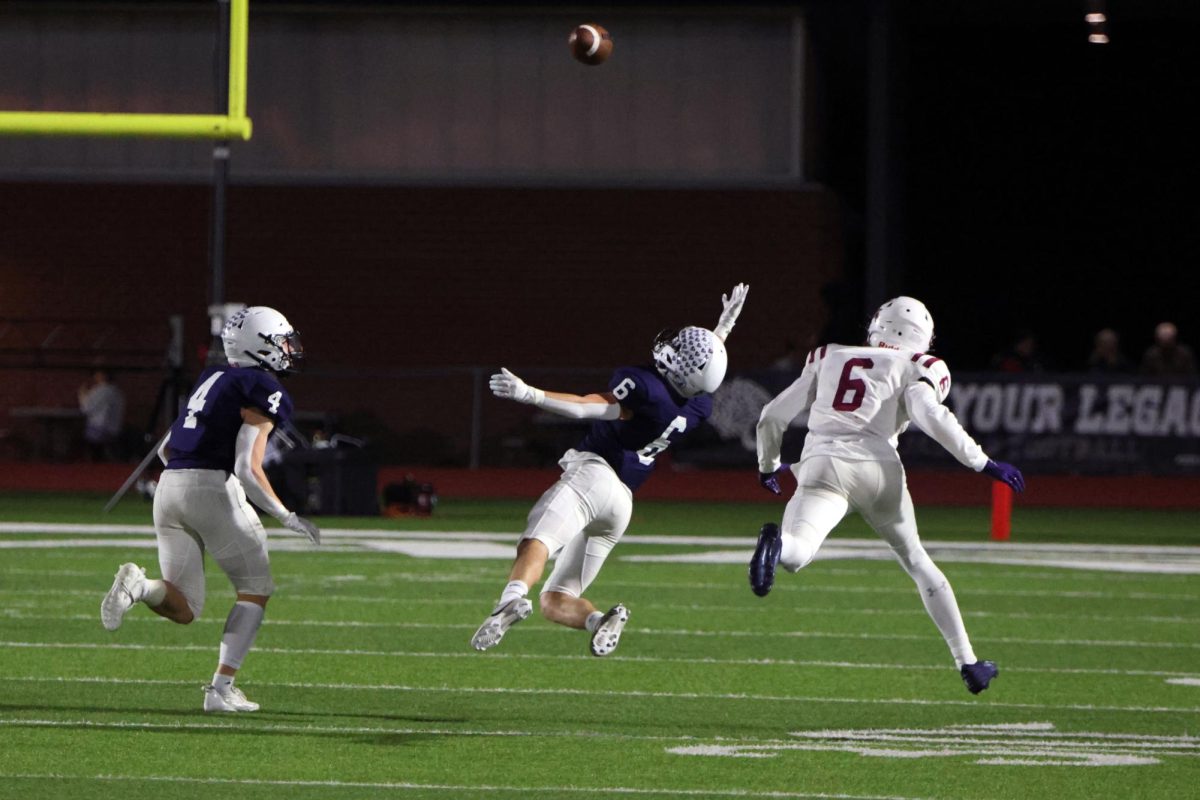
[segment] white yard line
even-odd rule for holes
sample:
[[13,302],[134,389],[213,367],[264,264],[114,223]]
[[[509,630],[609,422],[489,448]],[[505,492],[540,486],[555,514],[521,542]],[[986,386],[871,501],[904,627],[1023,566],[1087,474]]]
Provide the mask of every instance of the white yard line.
[[[937,640],[936,632],[917,634],[800,630],[766,631],[648,628],[631,626],[626,630],[640,635],[697,638],[786,639],[829,639],[875,641],[911,641],[924,642]],[[1041,645],[1057,647],[1095,647],[1179,650],[1200,650],[1200,642],[1136,640],[1080,639],[1050,639],[996,636],[988,636],[987,642],[1026,645]],[[479,626],[477,622],[464,623],[394,622],[390,623],[361,623],[361,627],[387,627],[404,630],[474,630]],[[0,619],[58,620],[63,617],[51,615],[26,615],[16,611],[0,615]],[[331,621],[311,621],[310,625],[326,627],[351,627],[355,624]],[[531,626],[523,630],[540,633],[562,633],[557,628]],[[72,615],[81,620],[91,618],[85,615]]]
[[[657,656],[621,656],[620,663],[675,664],[722,666],[738,666],[834,669],[898,670],[943,672],[952,668],[946,664],[921,664],[882,662],[859,662],[813,659],[681,657]],[[1060,668],[1006,663],[1002,665],[1007,674],[1026,673],[1176,679],[1166,681],[1183,685],[1200,685],[1200,671],[1142,670],[1107,668]],[[373,655],[417,659],[477,659],[481,658],[526,661],[575,661],[595,664],[594,656],[582,655],[492,652],[483,657],[472,651],[397,651],[374,651]],[[214,648],[208,645],[175,645],[170,649],[209,652]],[[315,653],[334,655],[360,654],[364,651],[319,650]],[[114,648],[152,649],[142,645],[110,645]],[[274,652],[285,655],[293,651],[277,647]],[[57,649],[60,645],[52,642],[43,649]],[[88,649],[101,648],[105,645],[83,645]],[[26,643],[28,649],[37,649],[36,643]],[[315,651],[305,650],[296,652],[309,655]],[[42,680],[38,678],[21,678],[20,680]],[[255,652],[263,652],[263,648],[256,648]]]
[[[1200,624],[1200,616],[1169,615],[1113,615],[990,611],[972,610],[965,616],[969,619],[979,618],[1029,620],[1061,620],[1073,622],[1127,623]],[[410,606],[459,606],[490,609],[489,601],[468,597],[382,597],[370,595],[300,594],[285,591],[277,596],[285,603],[345,603],[349,602],[399,604]],[[907,608],[864,608],[806,605],[802,606],[770,607],[769,611],[784,620],[793,615],[832,615],[909,616],[915,619],[927,619],[927,612],[916,603]],[[763,611],[751,605],[730,605],[695,603],[655,603],[652,608],[657,612],[666,611],[709,613],[715,612],[745,614]],[[39,596],[20,607],[54,608],[59,597],[97,597],[103,588],[87,590],[79,589],[55,589],[52,596]],[[0,595],[29,595],[29,589],[0,589]],[[323,579],[340,587],[348,585],[351,581],[337,580],[338,575]],[[74,607],[74,603],[68,600],[57,604]],[[369,585],[370,580],[363,576],[363,585]],[[88,573],[88,577],[96,578],[96,572]]]
[[253,779],[243,779],[216,777],[202,778],[180,776],[92,775],[61,773],[36,774],[26,773],[0,773],[0,778],[36,780],[88,780],[118,782],[141,782],[241,786],[266,786],[316,788],[341,788],[484,793],[502,792],[520,794],[538,793],[555,796],[584,794],[593,795],[659,795],[685,797],[774,798],[790,798],[823,800],[923,800],[912,796],[835,794],[783,791],[757,791],[738,789],[679,789],[663,788],[483,785],[455,784],[429,784],[406,782],[321,781]]
[[[311,689],[332,690],[532,696],[567,696],[627,699],[637,698],[685,700],[786,703],[806,703],[850,705],[872,705],[981,707],[982,700],[942,700],[907,698],[863,698],[692,692],[664,692],[640,690],[607,690],[572,688],[488,687],[420,686],[401,684],[370,684],[256,681],[252,685],[259,687],[271,686],[292,689]],[[1087,704],[1059,704],[1013,703],[986,701],[986,707],[1033,710],[1040,712],[1069,710],[1073,711],[1184,714],[1200,714],[1200,707],[1118,706]],[[66,683],[97,683],[119,685],[128,684],[168,683],[174,685],[201,685],[198,681],[154,681],[143,679],[92,678],[46,678],[47,681]],[[184,647],[158,648],[136,647],[131,649],[208,650],[213,648]],[[347,653],[353,655],[394,655],[365,651]],[[30,677],[21,680],[35,681],[41,678]],[[272,652],[268,649],[255,652]]]

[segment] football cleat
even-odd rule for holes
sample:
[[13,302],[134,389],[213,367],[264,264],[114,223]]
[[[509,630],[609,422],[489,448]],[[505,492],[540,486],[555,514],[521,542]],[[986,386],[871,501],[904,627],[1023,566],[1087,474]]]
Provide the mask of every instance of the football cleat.
[[476,650],[483,651],[492,647],[499,643],[509,628],[530,616],[532,609],[532,605],[528,598],[520,597],[496,608],[484,621],[472,638],[471,643]]
[[146,583],[145,570],[130,562],[121,565],[117,572],[112,586],[104,598],[100,608],[102,626],[111,631],[118,629],[122,623],[124,616],[132,606],[142,599]]
[[204,687],[204,696],[203,711],[211,713],[224,713],[251,712],[259,710],[260,705],[247,699],[241,689],[231,684],[220,689],[211,684]]
[[973,694],[978,694],[989,687],[991,680],[997,677],[999,673],[997,665],[991,661],[980,661],[972,664],[964,664],[960,670],[963,681],[969,691]]
[[590,646],[591,652],[594,656],[601,657],[611,654],[616,648],[619,642],[622,631],[629,618],[629,611],[619,603],[603,615],[592,636]]
[[782,537],[778,524],[766,523],[761,528],[757,543],[749,565],[749,579],[753,592],[763,598],[770,592],[774,582],[775,574],[782,550]]

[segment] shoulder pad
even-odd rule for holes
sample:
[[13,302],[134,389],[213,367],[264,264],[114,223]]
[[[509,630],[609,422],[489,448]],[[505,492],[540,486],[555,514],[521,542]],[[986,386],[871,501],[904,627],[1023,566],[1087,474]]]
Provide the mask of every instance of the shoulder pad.
[[[827,344],[818,347],[809,352],[806,362],[806,366],[810,365],[817,364],[826,357],[828,351],[831,346]],[[836,348],[838,346],[834,345],[832,346]]]
[[934,390],[940,402],[944,402],[948,395],[951,387],[951,378],[949,369],[945,362],[939,357],[922,353],[915,353],[910,360],[917,366],[918,379],[928,383]]

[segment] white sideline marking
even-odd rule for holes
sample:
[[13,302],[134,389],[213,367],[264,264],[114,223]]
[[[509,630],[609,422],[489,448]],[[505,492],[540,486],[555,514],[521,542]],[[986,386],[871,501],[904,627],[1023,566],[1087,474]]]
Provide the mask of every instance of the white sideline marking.
[[933,729],[906,728],[886,729],[796,731],[790,734],[801,741],[784,744],[700,744],[667,748],[667,752],[682,755],[746,758],[771,758],[788,751],[830,751],[856,753],[862,756],[888,758],[977,757],[974,763],[984,765],[1060,766],[1094,767],[1156,765],[1165,757],[1200,758],[1200,738],[1192,736],[1175,736],[1098,733],[1058,733],[1051,722],[995,725],[954,725]]
[[1200,686],[1200,678],[1173,678],[1166,680],[1166,683],[1175,685],[1188,686]]
[[405,782],[387,782],[239,779],[215,777],[203,778],[176,776],[92,775],[57,773],[38,774],[30,773],[0,773],[0,777],[7,779],[53,780],[93,780],[123,782],[148,782],[219,785],[311,787],[383,789],[392,790],[426,790],[479,793],[490,792],[570,794],[651,795],[665,795],[685,797],[788,798],[822,800],[924,800],[917,797],[889,795],[856,795],[837,793],[817,793],[782,791],[757,791],[734,789],[669,789],[626,787],[522,786],[451,784],[428,784]]
[[[568,688],[415,686],[400,684],[363,684],[255,681],[253,685],[260,687],[360,691],[392,691],[396,692],[500,695],[561,696],[699,700],[725,700],[779,703],[783,702],[858,705],[967,706],[980,709],[979,700],[939,700],[908,698],[866,698],[771,695],[736,693],[671,692],[636,690],[623,691]],[[1200,714],[1200,707],[1108,706],[1089,704],[1049,704],[989,702],[985,704],[990,708],[1032,709],[1037,711],[1062,710],[1144,713]],[[19,680],[70,683],[95,683],[121,685],[136,685],[162,683],[176,685],[199,685],[198,681],[161,681],[146,679],[120,679],[99,677],[79,678],[52,678],[30,677]],[[142,650],[160,649],[173,651],[188,650],[212,651],[211,647],[188,646],[155,648],[137,645],[118,648]],[[391,656],[395,653],[366,651],[350,654]],[[271,653],[272,649],[256,649],[255,653]],[[289,653],[312,652],[291,649]]]
[[[958,549],[974,552],[990,551],[1011,553],[1014,548],[1055,552],[1071,552],[1089,555],[1104,553],[1118,554],[1187,555],[1200,557],[1200,546],[1118,545],[1030,543],[999,543],[982,540],[978,541],[923,541],[927,550],[933,547],[948,550]],[[331,538],[468,540],[506,542],[515,546],[521,532],[423,531],[400,531],[392,529],[358,529],[322,528],[322,539]],[[95,534],[154,534],[153,525],[121,525],[26,522],[0,522],[0,533]],[[622,543],[658,545],[721,546],[744,546],[753,549],[755,534],[734,537],[650,535],[630,534],[622,537]],[[846,548],[878,549],[883,543],[877,538],[838,538],[829,541],[833,545]],[[270,528],[268,534],[289,536],[277,528]]]
[[[934,559],[951,563],[988,563],[1151,574],[1200,574],[1200,546],[1100,545],[930,541],[923,543]],[[330,528],[321,531],[325,541],[344,540],[349,549],[395,552],[422,558],[510,559],[518,533],[411,531]],[[110,538],[115,534],[153,534],[153,526],[11,522],[0,524],[0,533],[65,534],[79,536],[110,536],[96,539],[0,541],[0,549],[76,547],[153,547],[153,537],[135,540]],[[647,556],[622,556],[624,560],[706,563],[746,563],[753,540],[753,536],[719,537],[627,535],[622,540],[633,545],[673,545],[689,547],[740,547],[733,551]],[[830,542],[817,556],[818,560],[841,559],[892,560],[891,550],[879,539],[839,538]],[[270,549],[306,552],[313,549],[304,541],[293,537],[276,535],[271,538]]]
[[[776,658],[724,658],[704,657],[626,656],[621,657],[621,662],[664,664],[693,664],[722,666],[726,665],[772,667],[804,667],[838,669],[945,671],[950,668],[945,664],[920,664],[855,662],[832,660]],[[1200,673],[1183,671],[1135,670],[1108,668],[1062,668],[1031,666],[1004,662],[1005,669],[1010,672],[1030,673],[1163,678],[1171,677],[1200,679]],[[492,659],[543,661],[575,661],[595,663],[595,658],[589,655],[518,653],[492,651],[485,657]],[[476,659],[482,657],[475,652],[457,651],[397,651],[378,651],[376,655],[386,655],[398,658],[449,658]],[[173,648],[181,650],[210,651],[211,647],[196,645],[180,645]],[[198,620],[197,623],[224,624],[219,620]],[[323,654],[342,655],[346,651],[318,651]],[[157,619],[144,618],[137,620],[157,624]],[[49,644],[47,649],[54,649],[57,644]],[[33,677],[20,680],[38,680]],[[280,650],[284,655],[291,651]]]

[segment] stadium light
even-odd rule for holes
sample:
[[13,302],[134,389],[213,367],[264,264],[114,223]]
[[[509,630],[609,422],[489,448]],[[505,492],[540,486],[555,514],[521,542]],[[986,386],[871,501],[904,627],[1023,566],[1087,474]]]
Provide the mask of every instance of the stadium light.
[[1106,28],[1108,19],[1105,7],[1105,0],[1087,0],[1087,12],[1084,17],[1089,29],[1087,41],[1092,44],[1109,44],[1109,39]]

